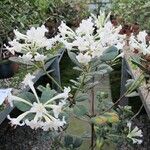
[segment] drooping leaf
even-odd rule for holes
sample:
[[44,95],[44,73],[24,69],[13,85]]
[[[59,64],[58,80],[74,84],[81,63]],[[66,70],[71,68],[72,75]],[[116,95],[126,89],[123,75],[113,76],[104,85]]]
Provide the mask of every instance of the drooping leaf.
[[116,113],[112,112],[107,112],[102,115],[94,117],[91,119],[92,123],[94,123],[96,125],[101,125],[109,123],[115,123],[119,122],[119,117]]
[[46,88],[44,86],[40,85],[36,88],[41,92],[43,92]]
[[76,105],[73,109],[74,114],[79,117],[81,117],[85,115],[87,112],[88,114],[88,111],[86,107],[82,105]]
[[83,70],[81,68],[77,67],[73,67],[74,70],[81,71],[82,73]]
[[[31,103],[36,102],[36,98],[35,97],[32,93],[28,92],[24,92],[22,93],[21,93],[17,96],[21,98],[22,98]],[[14,101],[14,105],[20,110],[24,112],[28,110],[30,110],[31,106],[27,104],[22,102]]]
[[135,80],[134,79],[131,79],[127,80],[125,86],[127,90],[131,85],[132,85]]
[[138,95],[140,94],[135,91],[131,93],[126,95],[126,97],[133,97],[140,96]]
[[74,64],[76,64],[80,69],[81,67],[81,65],[76,58],[76,56],[77,56],[74,52],[68,51],[68,55]]
[[131,62],[137,66],[142,70],[145,72],[149,71],[145,68],[145,66],[143,66],[141,62],[141,58],[139,56],[135,56],[133,57],[132,55],[131,60]]
[[73,137],[70,135],[66,135],[64,138],[64,144],[66,148],[70,147],[71,144],[73,144]]
[[110,61],[116,58],[116,57],[119,53],[117,48],[114,46],[112,46],[110,47],[104,51],[101,57],[101,60],[104,61]]
[[44,103],[51,99],[57,92],[54,90],[50,90],[52,89],[48,86],[47,86],[42,93],[40,100],[40,102]]
[[74,136],[73,148],[79,148],[81,146],[82,142],[83,142],[81,138],[75,137]]
[[136,79],[135,80],[128,89],[127,88],[126,95],[127,95],[131,93],[135,90],[140,86],[144,79],[145,78],[143,74],[142,74]]
[[81,102],[87,100],[88,100],[88,94],[86,93],[79,93],[75,98],[75,99],[77,102]]
[[98,71],[107,71],[105,72],[109,73],[114,70],[108,65],[106,64],[100,64],[97,68]]

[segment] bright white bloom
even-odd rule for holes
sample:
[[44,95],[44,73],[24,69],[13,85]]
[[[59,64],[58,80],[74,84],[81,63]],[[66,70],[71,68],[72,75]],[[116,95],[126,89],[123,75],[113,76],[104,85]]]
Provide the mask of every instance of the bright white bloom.
[[42,61],[46,60],[47,57],[41,54],[37,53],[36,54],[34,57],[35,61]]
[[147,34],[145,30],[144,31],[140,31],[138,35],[137,34],[137,39],[138,41],[146,44],[146,39],[145,39],[147,35]]
[[[22,126],[26,124],[24,123],[23,118],[27,116],[30,112],[31,111],[27,111],[23,113],[16,118],[10,118],[9,114],[7,117],[11,122],[9,122],[13,125],[18,126],[16,125]],[[22,121],[22,122],[21,123],[21,121]]]
[[126,36],[119,35],[119,31],[120,31],[122,27],[120,26],[119,26],[116,28],[113,26],[111,22],[107,22],[104,27],[104,28],[98,30],[98,36],[100,37],[102,45],[105,46],[112,46],[118,44],[120,42],[124,43],[123,42],[123,41],[125,37]]
[[[36,117],[42,119],[42,116],[47,113],[47,111],[42,103],[38,103],[34,102],[31,109],[30,110],[31,112],[36,113]],[[36,118],[36,120],[37,120],[37,119]]]
[[[35,59],[34,60],[39,61],[44,61],[46,57],[41,54],[40,56],[41,49],[51,49],[60,39],[60,35],[58,35],[50,39],[47,39],[45,35],[46,32],[48,32],[48,29],[43,25],[40,27],[36,27],[38,28],[32,27],[28,30],[27,30],[26,34],[23,34],[18,31],[19,30],[14,30],[15,38],[14,40],[9,42],[10,46],[4,46],[13,54],[15,54],[15,52],[19,52],[24,54],[23,57],[20,57],[25,61],[23,62],[28,62],[28,60],[32,61],[34,61],[29,59],[33,59],[35,55]],[[39,52],[39,56],[38,54]]]
[[131,131],[131,122],[128,122],[127,127],[128,125],[129,131],[127,137],[128,138],[132,140],[133,142],[133,144],[141,144],[142,143],[142,139],[139,138],[143,137],[142,132],[137,126]]
[[25,76],[25,77],[22,83],[26,86],[27,85],[33,85],[33,81],[32,80],[36,77],[34,76],[29,73]]
[[61,93],[53,97],[53,98],[49,100],[44,104],[45,106],[57,99],[62,99],[66,100],[68,98],[69,94],[70,90],[71,92],[71,88],[69,86],[68,88],[64,87],[64,89],[63,93]]
[[32,27],[31,28],[29,31],[28,29],[26,35],[27,33],[27,41],[35,44],[36,46],[40,47],[44,47],[48,46],[44,44],[47,43],[47,38],[45,37],[45,33],[49,31],[44,27],[46,26],[42,25],[41,27],[36,27],[38,28]]
[[133,49],[137,49],[141,51],[144,55],[149,54],[150,54],[150,45],[147,45],[146,40],[146,35],[147,35],[145,31],[143,31],[139,32],[139,34],[137,35],[137,39],[136,37],[132,35],[130,38],[130,48]]
[[52,108],[53,109],[54,117],[57,118],[58,118],[58,116],[62,110],[62,107],[67,103],[65,101],[61,101],[61,103],[60,101],[58,105],[47,104],[46,107],[47,108]]
[[87,54],[78,53],[80,54],[76,56],[76,57],[79,62],[80,63],[86,65],[91,61],[92,57],[86,53]]
[[81,36],[82,35],[89,34],[87,35],[92,35],[94,30],[94,24],[92,18],[92,17],[87,18],[89,19],[83,20],[82,21],[77,29],[76,28],[76,33]]
[[25,35],[21,33],[16,29],[14,31],[15,36],[17,40],[22,40],[20,39],[25,40],[27,39],[27,35]]
[[[90,58],[100,57],[103,53],[108,47],[117,45],[120,49],[120,46],[122,49],[124,43],[123,41],[125,37],[121,35],[119,35],[119,31],[120,31],[122,27],[120,26],[119,25],[116,29],[109,20],[108,17],[109,19],[110,13],[106,19],[105,18],[105,13],[102,13],[101,11],[100,16],[97,17],[93,15],[93,18],[91,17],[82,21],[80,24],[80,26],[74,31],[70,28],[63,22],[62,23],[59,28],[59,30],[61,38],[60,43],[61,41],[68,50],[72,50],[73,49],[78,50],[77,55],[78,53],[77,58],[80,63],[88,64],[87,63],[92,59]],[[121,43],[120,45],[117,43]]]
[[29,51],[28,53],[23,55],[24,56],[19,56],[23,61],[23,62],[27,63],[33,61],[33,57],[31,53]]
[[[70,87],[66,88],[65,86],[63,93],[60,93],[56,95],[50,99],[45,102],[42,103],[38,97],[32,81],[33,77],[29,73],[25,78],[24,82],[22,82],[26,85],[29,85],[36,99],[32,104],[29,100],[21,98],[17,96],[11,95],[9,95],[9,101],[11,104],[15,101],[19,103],[23,103],[27,105],[28,105],[29,108],[30,109],[20,115],[16,118],[11,118],[9,115],[8,118],[11,122],[12,125],[17,126],[17,125],[22,126],[26,124],[26,125],[31,127],[32,129],[36,129],[41,128],[45,131],[50,130],[61,130],[61,126],[62,128],[66,123],[64,116],[61,120],[59,117],[60,112],[61,113],[63,108],[66,103],[66,99],[69,97]],[[31,120],[31,115],[34,118],[32,119]],[[28,117],[29,115],[29,119]]]
[[63,127],[66,123],[65,118],[64,116],[62,120],[58,119],[53,118],[55,117],[51,117],[51,119],[50,119],[45,116],[45,118],[46,122],[44,124],[43,122],[43,127],[42,128],[44,131],[55,130],[57,131],[59,129],[60,131],[62,126]]
[[58,41],[60,41],[60,35],[59,34],[54,37],[50,39],[48,39],[44,42],[46,42],[45,46],[46,44],[46,49],[48,50],[52,48],[55,44],[57,44]]
[[29,121],[27,118],[25,121],[25,123],[28,127],[29,125],[31,129],[37,129],[42,127],[42,122],[40,121],[33,120]]
[[11,47],[5,45],[6,49],[14,55],[16,50],[16,52],[21,52],[23,45],[19,43],[15,38],[14,40],[9,42],[9,45],[10,43]]
[[64,38],[69,36],[70,37],[76,36],[75,35],[74,31],[70,28],[62,21],[60,26],[58,27],[59,31],[60,32],[62,37]]
[[72,45],[76,47],[78,47],[78,49],[80,52],[88,50],[90,45],[88,44],[90,44],[89,41],[86,40],[85,37],[79,37],[81,36],[75,38],[77,39],[73,41]]
[[115,47],[117,47],[118,50],[122,50],[125,44],[125,42],[120,43],[122,42],[120,42],[116,44]]

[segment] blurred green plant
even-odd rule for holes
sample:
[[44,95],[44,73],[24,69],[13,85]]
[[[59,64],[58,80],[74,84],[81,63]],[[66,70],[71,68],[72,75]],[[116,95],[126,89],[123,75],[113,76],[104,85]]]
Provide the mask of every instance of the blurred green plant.
[[46,26],[51,30],[50,34],[54,34],[53,33],[57,27],[58,27],[61,20],[66,20],[67,23],[72,25],[78,25],[78,24],[87,14],[87,10],[85,1],[79,1],[81,0],[76,1],[68,0],[1,0],[0,3],[0,45],[3,45],[3,43],[7,43],[8,40],[14,36],[12,32],[14,28],[19,28],[19,30],[25,30],[31,27],[32,26],[37,26],[37,25],[45,23]]
[[131,23],[135,23],[135,22],[139,23],[142,29],[146,29],[148,30],[150,26],[150,14],[148,10],[149,10],[150,6],[150,1],[148,0],[113,0],[112,3],[112,10],[115,14],[120,16],[127,24],[127,22]]

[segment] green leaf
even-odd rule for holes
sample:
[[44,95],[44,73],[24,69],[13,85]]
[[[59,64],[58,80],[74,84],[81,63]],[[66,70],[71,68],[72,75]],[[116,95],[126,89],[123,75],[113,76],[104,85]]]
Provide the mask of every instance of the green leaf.
[[76,58],[77,55],[74,53],[70,51],[68,51],[68,55],[74,64],[76,64],[80,69],[81,67],[81,65]]
[[64,144],[66,148],[70,147],[71,144],[73,144],[73,137],[69,135],[66,135],[64,138]]
[[105,64],[100,64],[97,69],[99,71],[106,71],[108,73],[112,72],[113,70],[109,65]]
[[57,92],[54,90],[50,90],[52,89],[48,86],[47,86],[42,93],[40,100],[40,102],[44,103],[51,99]]
[[81,117],[85,115],[87,112],[88,114],[88,111],[86,107],[82,105],[76,105],[73,109],[74,114],[79,117]]
[[114,46],[112,46],[110,47],[104,51],[102,57],[101,55],[101,60],[104,61],[110,61],[114,59],[115,59],[118,54],[119,53],[117,48]]
[[127,88],[126,95],[127,95],[131,93],[135,90],[140,86],[144,79],[145,78],[143,74],[142,74],[136,79],[135,80],[128,89]]
[[82,73],[83,70],[81,68],[77,67],[73,67],[74,70],[81,71]]
[[145,67],[145,66],[142,65],[141,62],[141,58],[138,56],[133,56],[135,57],[131,57],[131,62],[137,66],[142,70],[145,72],[149,72],[148,71]]
[[[18,97],[22,98],[31,103],[35,102],[36,100],[35,96],[33,94],[29,92],[26,92],[19,94]],[[31,106],[29,106],[29,105],[22,102],[14,101],[14,105],[20,110],[24,112],[30,110]]]
[[43,92],[46,88],[44,86],[40,85],[36,88],[41,92]]
[[127,89],[132,85],[135,80],[133,79],[128,79],[126,82],[125,86]]
[[99,149],[101,149],[104,144],[104,139],[102,138],[97,138],[96,141],[96,147]]
[[126,97],[133,97],[140,96],[138,95],[140,94],[135,91],[131,93],[126,95]]
[[102,75],[107,73],[107,70],[101,70],[99,71],[94,71],[87,74],[87,75],[91,76],[98,75]]
[[119,122],[119,117],[116,113],[112,112],[107,112],[102,115],[94,117],[91,119],[92,123],[94,123],[94,124],[99,126],[100,125],[106,124],[109,123],[115,123]]
[[74,140],[73,144],[73,148],[79,148],[82,144],[83,140],[81,138],[77,138],[77,136]]
[[79,93],[75,98],[75,99],[77,102],[81,102],[87,100],[88,100],[88,94],[86,93]]

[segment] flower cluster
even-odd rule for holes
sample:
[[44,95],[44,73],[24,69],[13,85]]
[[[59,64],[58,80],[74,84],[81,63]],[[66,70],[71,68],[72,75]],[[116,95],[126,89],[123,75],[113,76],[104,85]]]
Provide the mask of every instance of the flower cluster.
[[147,43],[146,37],[147,35],[146,31],[140,31],[136,38],[133,34],[130,38],[130,47],[133,51],[133,49],[138,49],[141,53],[142,51],[143,55],[150,54],[150,45],[148,43],[150,42]]
[[118,46],[121,50],[124,44],[123,39],[121,35],[119,35],[119,32],[122,27],[120,26],[116,28],[112,25],[110,21],[108,21],[108,16],[105,20],[105,16],[102,12],[98,17],[98,18],[93,15],[87,19],[83,20],[82,21],[77,29],[74,31],[70,28],[63,22],[61,24],[59,28],[60,36],[60,40],[65,46],[68,50],[77,50],[77,60],[82,64],[86,65],[93,59],[91,58],[99,57],[103,54],[104,50],[105,50],[111,46]]
[[132,130],[131,129],[131,122],[128,122],[127,127],[128,125],[129,131],[127,137],[128,138],[132,140],[134,145],[135,144],[138,143],[136,144],[141,144],[142,143],[142,139],[139,138],[143,137],[142,132],[137,126]]
[[[34,87],[32,79],[35,77],[33,75],[27,74],[24,81],[23,82],[26,87],[28,85],[31,89],[36,99],[36,101],[32,102],[28,99],[25,99],[17,96],[11,95],[9,95],[8,100],[12,107],[14,102],[22,103],[27,105],[28,110],[23,113],[16,118],[11,118],[8,114],[8,118],[11,122],[11,124],[17,126],[17,125],[21,126],[25,125],[29,126],[33,129],[41,128],[45,131],[52,130],[60,130],[66,123],[64,115],[60,120],[59,115],[62,111],[62,109],[66,103],[66,98],[67,100],[70,90],[70,88],[64,88],[64,89],[63,93],[58,94],[54,96],[48,100],[43,102],[38,96]],[[57,104],[56,102],[57,100]]]
[[19,30],[14,30],[15,38],[14,40],[9,42],[9,45],[11,46],[6,46],[6,49],[10,51],[13,55],[16,52],[22,53],[24,55],[19,58],[23,60],[22,61],[26,63],[26,62],[39,61],[44,61],[46,58],[47,57],[42,54],[42,50],[40,49],[46,48],[44,49],[49,49],[56,43],[58,36],[54,37],[55,38],[48,39],[45,37],[45,33],[48,32],[48,31],[44,25],[40,26],[42,27],[36,27],[38,28],[32,27],[28,30],[27,30],[26,34],[23,34],[18,31]]

